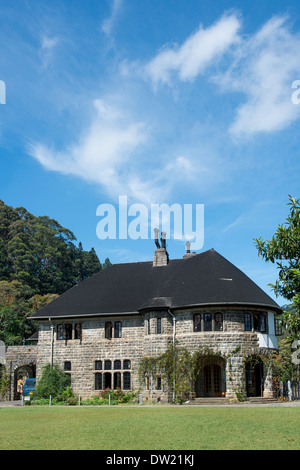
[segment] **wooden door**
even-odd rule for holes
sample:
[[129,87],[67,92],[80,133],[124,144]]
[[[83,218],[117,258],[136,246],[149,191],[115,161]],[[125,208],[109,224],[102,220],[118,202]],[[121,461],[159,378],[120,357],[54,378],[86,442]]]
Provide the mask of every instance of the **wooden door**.
[[214,365],[209,365],[205,366],[204,371],[204,388],[205,396],[208,397],[220,397],[221,395],[221,367],[217,365],[213,364]]

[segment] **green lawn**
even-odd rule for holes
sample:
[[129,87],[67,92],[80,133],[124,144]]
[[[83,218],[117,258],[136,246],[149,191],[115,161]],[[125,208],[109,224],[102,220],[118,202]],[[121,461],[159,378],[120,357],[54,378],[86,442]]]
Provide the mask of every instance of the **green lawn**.
[[222,450],[229,449],[269,450],[300,449],[299,429],[300,408],[222,407],[117,407],[44,407],[0,408],[0,450],[29,449],[41,450],[48,449],[65,449],[140,450]]

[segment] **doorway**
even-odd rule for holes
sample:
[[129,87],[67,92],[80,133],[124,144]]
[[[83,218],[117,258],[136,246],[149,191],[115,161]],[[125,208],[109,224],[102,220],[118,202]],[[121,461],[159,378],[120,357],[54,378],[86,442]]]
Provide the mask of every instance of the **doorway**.
[[247,397],[263,397],[263,361],[259,358],[255,358],[255,361],[251,360],[246,363],[246,379]]
[[204,368],[204,396],[207,397],[220,397],[222,392],[221,387],[221,368],[219,365],[215,364],[209,364],[211,365],[206,365]]

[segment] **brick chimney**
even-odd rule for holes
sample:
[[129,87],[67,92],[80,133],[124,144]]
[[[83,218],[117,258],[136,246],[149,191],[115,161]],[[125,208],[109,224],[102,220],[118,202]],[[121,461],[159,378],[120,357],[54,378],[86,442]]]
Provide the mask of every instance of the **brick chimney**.
[[166,250],[166,233],[162,231],[161,238],[161,245],[160,245],[158,237],[159,231],[158,227],[154,229],[155,235],[155,243],[157,247],[154,254],[153,261],[153,267],[164,266],[168,264],[169,260],[169,256]]

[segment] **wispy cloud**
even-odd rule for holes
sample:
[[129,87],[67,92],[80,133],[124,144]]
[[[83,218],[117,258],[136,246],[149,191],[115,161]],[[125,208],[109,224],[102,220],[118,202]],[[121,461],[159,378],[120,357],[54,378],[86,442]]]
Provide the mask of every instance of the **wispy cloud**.
[[102,32],[108,36],[112,33],[112,30],[119,14],[120,13],[123,2],[123,0],[113,0],[112,3],[111,12],[110,16],[104,19],[101,25],[101,28]]
[[175,45],[171,47],[166,45],[144,68],[146,74],[152,79],[155,84],[160,82],[169,84],[172,74],[176,73],[181,81],[192,81],[210,65],[221,57],[229,47],[239,41],[238,32],[241,25],[237,15],[232,14],[230,15],[225,15],[214,24],[206,29],[200,26],[198,30],[188,38],[181,46]]
[[130,122],[130,118],[122,111],[109,105],[101,100],[95,100],[96,113],[87,129],[82,134],[76,143],[63,151],[59,151],[49,148],[46,144],[34,143],[29,146],[29,154],[48,170],[60,172],[64,174],[78,176],[89,182],[98,184],[105,188],[107,192],[116,197],[120,194],[134,193],[145,190],[147,185],[141,180],[135,172],[135,165],[132,159],[135,151],[147,138],[147,130],[144,122]]
[[46,35],[42,35],[40,39],[41,46],[40,48],[39,55],[43,65],[45,68],[48,66],[52,59],[54,54],[55,49],[59,43],[59,38],[57,37],[51,37]]
[[300,35],[292,33],[287,22],[289,18],[277,16],[271,19],[255,34],[240,42],[235,51],[232,63],[228,70],[216,79],[224,91],[235,91],[243,93],[247,98],[238,106],[234,121],[230,127],[230,132],[233,137],[243,138],[259,132],[271,132],[281,130],[300,117],[300,108],[293,104],[291,98],[291,85],[295,77],[300,77]]

